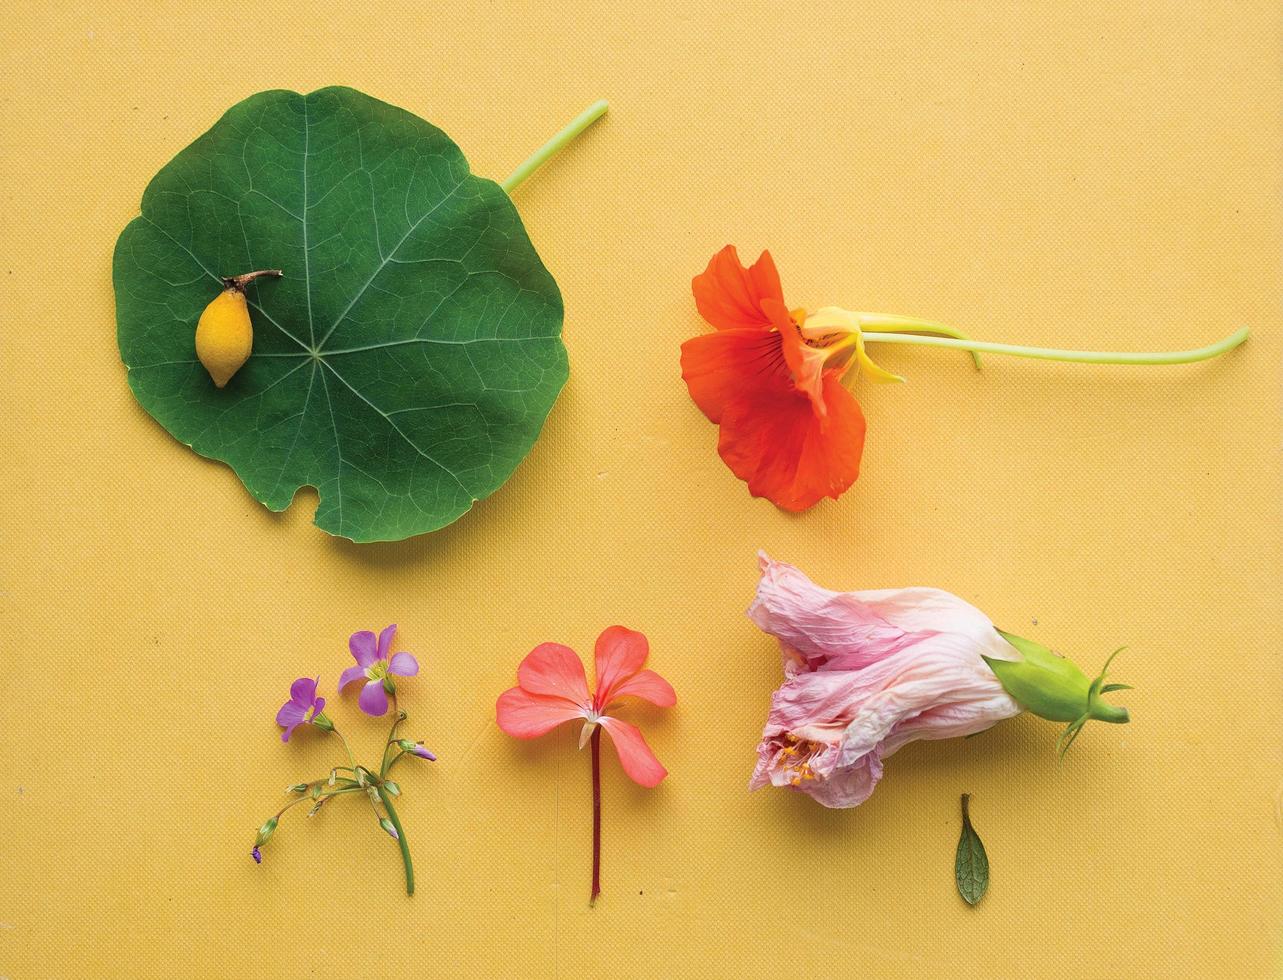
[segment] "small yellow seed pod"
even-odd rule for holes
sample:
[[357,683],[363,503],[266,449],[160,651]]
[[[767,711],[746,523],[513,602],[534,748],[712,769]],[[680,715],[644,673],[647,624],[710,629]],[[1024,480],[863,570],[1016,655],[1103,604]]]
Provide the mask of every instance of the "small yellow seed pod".
[[222,389],[250,357],[252,349],[253,331],[244,287],[259,276],[281,277],[281,270],[262,270],[240,276],[224,278],[225,289],[205,308],[198,322],[195,337],[196,356],[209,373],[217,388]]

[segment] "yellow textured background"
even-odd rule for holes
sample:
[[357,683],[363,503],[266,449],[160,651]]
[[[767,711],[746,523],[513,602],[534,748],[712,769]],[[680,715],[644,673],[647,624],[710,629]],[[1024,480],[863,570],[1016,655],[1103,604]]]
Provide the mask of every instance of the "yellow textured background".
[[[9,977],[598,976],[1268,976],[1278,968],[1280,865],[1280,15],[1275,2],[754,4],[688,3],[38,3],[22,0],[0,21],[0,324],[0,467],[0,975]],[[507,486],[447,531],[396,545],[356,547],[315,530],[307,492],[280,517],[257,506],[228,469],[183,449],[131,398],[115,344],[110,254],[152,174],[242,96],[270,88],[345,83],[417,112],[451,134],[480,173],[500,177],[593,98],[610,98],[612,114],[515,194],[533,240],[563,289],[572,376],[535,450]],[[759,546],[838,589],[929,583],[964,595],[1001,623],[1096,665],[1120,643],[1130,727],[1090,726],[1058,771],[1051,724],[1024,717],[976,740],[905,748],[864,808],[831,813],[798,796],[744,791],[769,693],[780,677],[775,644],[746,621]],[[1249,323],[1254,339],[1219,363],[1164,369],[1066,367],[991,357],[980,375],[959,354],[904,348],[876,352],[909,385],[859,390],[871,425],[863,478],[843,500],[794,518],[752,499],[715,456],[715,430],[695,411],[678,376],[678,343],[700,330],[687,282],[725,242],[775,252],[790,303],[883,310],[946,320],[989,340],[1138,350],[1198,346]],[[272,718],[291,678],[310,671],[336,681],[350,630],[396,621],[426,670],[405,687],[414,729],[442,758],[404,776],[401,812],[418,861],[419,893],[407,901],[396,850],[352,801],[285,823],[257,868],[245,852],[285,786],[330,764],[322,738],[281,745]],[[521,745],[496,731],[492,704],[531,645],[556,638],[588,654],[598,629],[616,621],[644,630],[681,703],[673,712],[630,710],[673,775],[653,793],[632,787],[607,756],[603,901],[588,909],[589,779],[571,731]],[[959,792],[968,791],[994,868],[991,892],[973,911],[953,891]],[[333,710],[367,754],[383,735],[348,703]]]

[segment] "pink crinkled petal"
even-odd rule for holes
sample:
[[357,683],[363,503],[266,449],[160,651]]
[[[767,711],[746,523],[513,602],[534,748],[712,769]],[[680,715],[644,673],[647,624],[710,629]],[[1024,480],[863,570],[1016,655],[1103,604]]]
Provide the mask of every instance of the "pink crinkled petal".
[[786,670],[798,661],[789,655],[791,651],[801,656],[799,665],[808,670],[820,670],[836,658],[842,658],[844,669],[857,669],[901,649],[906,640],[905,631],[885,619],[851,593],[840,593],[818,587],[800,570],[785,563],[772,561],[764,553],[760,556],[762,572],[756,597],[748,612],[749,618],[762,630],[776,637],[784,648]]
[[762,582],[749,615],[760,627],[778,637],[785,654],[786,680],[773,696],[751,786],[793,786],[828,806],[855,806],[867,798],[880,778],[883,760],[912,740],[957,737],[976,733],[1020,712],[1020,706],[1005,693],[983,656],[1018,657],[982,612],[947,592],[921,588],[840,594],[815,586],[800,570],[762,556]]
[[756,597],[747,614],[760,629],[777,637],[785,650],[787,670],[790,651],[799,654],[807,669],[860,669],[913,644],[920,634],[946,632],[967,638],[979,653],[994,659],[1017,660],[1020,655],[998,634],[989,618],[971,604],[943,590],[920,587],[902,589],[837,592],[817,586],[801,570],[760,553],[761,578]]

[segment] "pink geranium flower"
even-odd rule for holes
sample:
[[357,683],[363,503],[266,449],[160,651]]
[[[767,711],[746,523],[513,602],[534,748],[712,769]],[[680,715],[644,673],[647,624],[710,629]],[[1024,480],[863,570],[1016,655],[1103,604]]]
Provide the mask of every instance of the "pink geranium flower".
[[395,685],[392,676],[415,676],[420,668],[415,657],[408,653],[400,652],[388,657],[397,626],[393,624],[382,630],[377,639],[372,631],[359,631],[351,635],[348,646],[357,664],[343,671],[338,687],[341,692],[349,683],[363,678],[367,679],[358,698],[359,707],[366,713],[375,717],[385,715],[389,705],[388,694],[395,694]]
[[772,785],[802,790],[827,807],[854,807],[868,799],[883,773],[883,761],[908,742],[918,739],[942,739],[974,734],[1022,711],[984,660],[1020,660],[1020,656],[982,612],[956,596],[929,587],[840,593],[818,587],[798,569],[762,556],[760,586],[748,614],[755,624],[780,640],[786,681],[773,695],[750,788]]
[[648,641],[644,635],[617,625],[607,628],[597,640],[594,657],[597,687],[595,694],[589,692],[584,667],[578,655],[568,647],[553,643],[542,643],[523,659],[517,670],[518,686],[503,692],[496,704],[498,726],[507,734],[523,739],[538,738],[564,722],[581,721],[580,748],[591,740],[594,802],[594,856],[591,901],[600,893],[600,731],[608,732],[626,775],[644,787],[655,787],[668,775],[636,727],[613,716],[616,704],[620,698],[637,697],[664,708],[677,703],[672,686],[652,670],[643,669],[648,655]]

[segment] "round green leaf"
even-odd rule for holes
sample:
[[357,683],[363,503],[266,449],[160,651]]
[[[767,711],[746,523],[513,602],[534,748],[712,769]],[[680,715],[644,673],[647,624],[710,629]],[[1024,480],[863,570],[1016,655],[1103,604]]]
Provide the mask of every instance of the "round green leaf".
[[[304,484],[318,489],[317,526],[356,541],[395,540],[443,527],[501,486],[531,448],[567,375],[560,292],[537,255],[509,198],[495,182],[472,175],[461,151],[446,135],[420,118],[350,89],[328,87],[305,96],[287,91],[262,92],[238,104],[159,172],[143,194],[141,211],[118,239],[113,265],[119,347],[135,397],[170,433],[202,455],[229,463],[254,497],[273,510],[284,510]],[[194,333],[200,313],[222,288],[221,278],[261,268],[280,268],[285,278],[257,281],[247,289],[255,335],[253,355],[225,388],[217,389],[195,356]]]

